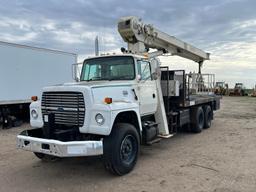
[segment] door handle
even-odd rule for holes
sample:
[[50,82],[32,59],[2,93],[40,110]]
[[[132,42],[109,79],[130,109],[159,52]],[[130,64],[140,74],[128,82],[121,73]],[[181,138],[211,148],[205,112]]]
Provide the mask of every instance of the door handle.
[[134,99],[137,100],[138,100],[138,98],[136,94],[135,89],[132,89],[132,90],[134,94]]
[[153,92],[152,97],[155,98],[155,93],[154,94]]

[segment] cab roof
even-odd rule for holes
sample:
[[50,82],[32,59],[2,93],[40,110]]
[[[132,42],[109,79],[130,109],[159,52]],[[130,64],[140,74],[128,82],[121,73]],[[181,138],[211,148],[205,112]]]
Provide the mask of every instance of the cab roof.
[[89,57],[83,60],[85,60],[97,58],[112,57],[128,56],[133,57],[140,59],[148,59],[148,57],[141,55],[129,53],[124,53],[126,54],[108,54],[99,56]]

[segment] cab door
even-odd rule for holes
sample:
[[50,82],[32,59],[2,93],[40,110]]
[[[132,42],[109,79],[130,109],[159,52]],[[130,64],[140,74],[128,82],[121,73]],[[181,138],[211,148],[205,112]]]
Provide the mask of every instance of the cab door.
[[152,79],[152,75],[150,62],[145,60],[137,60],[138,78],[139,81],[138,86],[138,90],[140,109],[140,114],[143,115],[153,114],[156,112],[157,106],[157,95],[156,84],[155,80]]

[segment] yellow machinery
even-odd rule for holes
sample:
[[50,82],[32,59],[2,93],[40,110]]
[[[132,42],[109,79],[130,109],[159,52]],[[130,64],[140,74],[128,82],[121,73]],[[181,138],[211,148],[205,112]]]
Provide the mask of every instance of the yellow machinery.
[[228,84],[225,84],[225,82],[216,82],[214,89],[214,93],[217,95],[228,95],[229,93],[228,94],[229,90],[228,92],[229,88],[228,90]]
[[233,91],[232,90],[229,94],[229,96],[248,96],[248,92],[247,94],[246,89],[244,85],[242,84],[244,83],[236,83],[234,88]]

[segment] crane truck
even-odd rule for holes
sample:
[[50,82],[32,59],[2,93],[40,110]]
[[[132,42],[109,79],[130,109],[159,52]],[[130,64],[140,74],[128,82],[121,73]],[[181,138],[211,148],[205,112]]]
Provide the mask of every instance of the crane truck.
[[[179,128],[186,127],[195,133],[199,133],[205,128],[210,128],[214,111],[220,108],[220,97],[213,94],[214,83],[206,82],[210,75],[206,78],[201,72],[201,68],[204,61],[209,59],[209,54],[193,46],[163,32],[148,24],[144,24],[141,19],[133,16],[121,18],[118,23],[118,30],[122,38],[128,45],[127,49],[121,48],[123,54],[107,55],[85,59],[82,66],[80,77],[76,82],[53,86],[43,88],[41,98],[30,105],[30,123],[33,129],[23,131],[17,137],[17,148],[33,152],[39,159],[48,160],[65,157],[102,155],[105,168],[114,174],[121,175],[129,173],[135,166],[141,145],[150,145],[162,139],[170,138],[176,134]],[[158,57],[162,55],[176,55],[197,62],[199,66],[199,74],[186,74],[184,70],[172,70],[168,67],[161,66]]]

